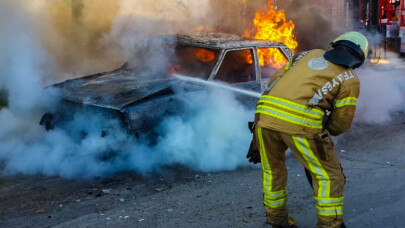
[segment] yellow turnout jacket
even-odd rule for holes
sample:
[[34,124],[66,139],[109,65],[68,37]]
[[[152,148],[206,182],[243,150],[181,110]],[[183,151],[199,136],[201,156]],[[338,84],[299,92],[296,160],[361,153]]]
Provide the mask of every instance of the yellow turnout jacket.
[[262,127],[293,135],[302,136],[311,136],[326,129],[333,135],[338,135],[347,130],[350,126],[355,112],[356,102],[359,95],[359,80],[353,69],[336,65],[323,58],[325,51],[320,49],[315,49],[295,56],[283,67],[276,72],[268,83],[269,89],[276,80],[277,81],[270,90],[266,90],[261,97],[257,105],[255,120],[256,125]]

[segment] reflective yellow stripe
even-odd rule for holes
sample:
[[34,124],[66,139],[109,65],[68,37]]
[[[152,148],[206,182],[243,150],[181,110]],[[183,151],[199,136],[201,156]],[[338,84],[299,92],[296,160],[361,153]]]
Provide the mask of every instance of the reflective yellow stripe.
[[262,98],[264,98],[272,100],[281,102],[285,104],[287,104],[297,109],[309,111],[307,112],[311,113],[315,113],[319,114],[318,116],[322,117],[324,116],[324,112],[320,110],[314,108],[310,109],[309,110],[308,106],[298,103],[285,99],[282,98],[269,95],[262,95],[261,99]]
[[286,66],[285,64],[285,69],[286,71],[289,70],[291,63],[289,62],[287,62]]
[[326,216],[330,216],[343,215],[343,206],[326,207],[322,207],[316,206],[317,211],[318,215]]
[[316,196],[317,197],[330,197],[330,193],[331,183],[330,179],[327,173],[320,163],[316,156],[314,154],[307,140],[307,139],[299,137],[293,136],[293,140],[297,148],[303,156],[306,161],[307,162],[312,173],[316,173],[318,181],[318,192]]
[[263,188],[264,192],[271,192],[272,182],[272,173],[270,165],[268,161],[266,152],[265,147],[263,142],[262,129],[261,127],[257,127],[258,133],[259,142],[260,146],[260,151],[261,161],[263,173]]
[[264,192],[264,203],[270,207],[273,208],[279,208],[285,206],[285,205],[287,202],[287,194],[286,190],[281,190],[283,191],[269,192]]
[[259,141],[261,161],[263,173],[263,184],[264,200],[264,204],[272,208],[277,208],[282,207],[286,204],[287,200],[287,194],[286,190],[275,191],[271,191],[272,189],[272,172],[267,156],[262,133],[262,128],[258,126],[257,129],[257,133]]
[[278,197],[283,196],[287,194],[286,190],[280,190],[282,191],[270,192],[265,192],[264,194],[268,196],[269,197],[275,198]]
[[342,206],[343,204],[343,197],[335,198],[330,198],[314,197],[315,200],[317,205],[320,206]]
[[318,129],[322,129],[322,120],[313,120],[296,115],[264,105],[258,105],[257,108],[256,113],[259,113],[271,116],[288,122],[308,127]]
[[355,97],[349,97],[339,100],[335,100],[334,102],[334,106],[337,108],[342,107],[348,105],[356,106],[357,98]]
[[267,199],[265,196],[264,199],[264,204],[265,204],[270,207],[273,208],[277,208],[284,207],[287,202],[287,198],[283,198],[275,200]]
[[324,115],[325,114],[317,112],[320,111],[315,109],[312,110],[308,108],[300,107],[296,106],[296,104],[292,104],[292,102],[287,102],[276,98],[264,97],[262,96],[258,103],[270,104],[288,110],[298,113],[302,114],[302,115],[316,119],[322,119]]

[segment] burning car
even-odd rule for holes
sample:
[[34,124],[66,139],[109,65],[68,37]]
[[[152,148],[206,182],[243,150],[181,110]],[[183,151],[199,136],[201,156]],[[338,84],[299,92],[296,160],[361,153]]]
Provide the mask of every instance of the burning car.
[[[259,52],[271,49],[277,49],[284,57],[285,61],[290,60],[294,54],[284,43],[243,38],[236,35],[219,33],[199,33],[197,34],[185,34],[169,35],[152,39],[139,49],[133,58],[118,69],[111,71],[69,80],[50,86],[58,89],[63,105],[56,110],[50,110],[41,118],[41,124],[49,130],[59,123],[72,117],[72,109],[85,109],[119,119],[128,132],[137,136],[145,132],[149,132],[167,115],[181,115],[183,98],[188,94],[205,89],[210,86],[221,85],[227,89],[233,90],[238,96],[242,96],[246,104],[254,106],[258,98],[249,94],[249,91],[262,92],[269,76],[277,69],[273,67],[264,65],[259,60]],[[179,78],[175,75],[184,75]],[[216,82],[220,83],[206,83],[204,82]],[[233,86],[225,86],[229,84]]]

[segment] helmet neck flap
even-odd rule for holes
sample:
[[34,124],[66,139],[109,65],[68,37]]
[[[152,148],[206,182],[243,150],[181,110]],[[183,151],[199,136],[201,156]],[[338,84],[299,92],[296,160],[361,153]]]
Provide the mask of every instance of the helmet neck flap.
[[334,49],[329,50],[324,54],[324,58],[329,61],[335,64],[343,66],[347,68],[357,68],[361,66],[364,62],[365,60],[365,56],[362,49],[361,50],[360,46],[350,41],[346,40],[338,40],[340,41],[332,42],[331,45]]

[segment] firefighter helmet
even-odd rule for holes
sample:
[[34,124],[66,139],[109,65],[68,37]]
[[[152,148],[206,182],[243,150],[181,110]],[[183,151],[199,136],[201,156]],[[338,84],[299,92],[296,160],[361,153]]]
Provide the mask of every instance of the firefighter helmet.
[[325,55],[326,59],[334,63],[348,67],[356,68],[361,66],[364,62],[367,56],[369,48],[368,41],[366,37],[358,32],[353,31],[347,32],[342,34],[335,39],[331,44],[331,45],[335,50],[328,51]]
[[[357,52],[360,52],[359,47],[363,53],[365,58],[367,57],[369,47],[367,38],[362,34],[358,32],[352,31],[351,32],[347,32],[343,34],[338,37],[333,41],[332,46],[335,46],[339,44],[340,43],[344,42],[344,45],[348,45],[350,49],[351,48],[353,49]],[[345,43],[348,41],[354,43],[355,45],[349,43]]]

